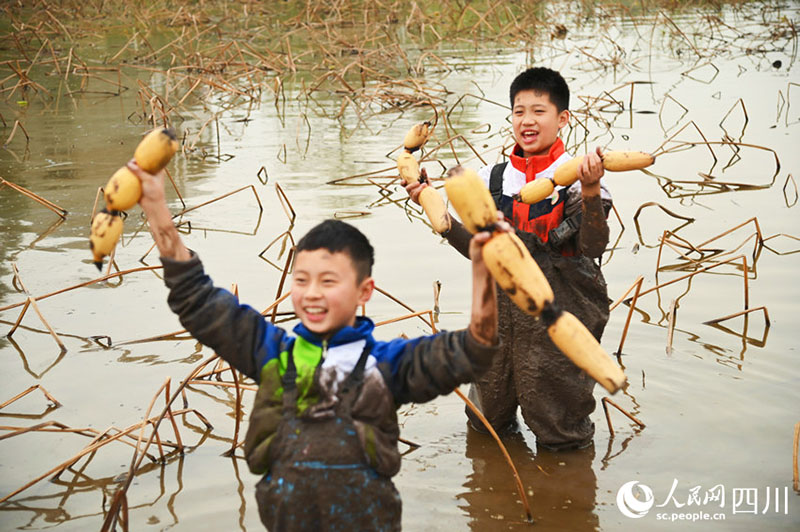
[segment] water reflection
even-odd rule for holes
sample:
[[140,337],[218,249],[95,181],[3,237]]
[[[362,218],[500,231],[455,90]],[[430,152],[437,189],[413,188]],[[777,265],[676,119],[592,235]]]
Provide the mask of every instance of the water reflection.
[[[24,529],[42,529],[69,523],[71,527],[90,529],[88,522],[97,523],[98,518],[104,518],[107,502],[112,500],[115,491],[124,483],[125,475],[94,478],[85,472],[95,455],[91,454],[87,460],[79,467],[74,464],[52,478],[49,484],[58,487],[56,491],[47,495],[39,494],[32,496],[15,498],[5,504],[4,511],[26,513],[30,514],[29,520],[17,528]],[[176,451],[166,456],[163,462],[145,464],[136,471],[137,477],[144,478],[153,473],[159,475],[155,482],[147,482],[148,491],[140,490],[136,493],[136,501],[145,500],[128,506],[128,511],[132,513],[146,508],[151,513],[162,513],[157,510],[163,497],[168,495],[166,503],[167,509],[172,518],[172,523],[162,523],[154,516],[150,518],[149,525],[158,523],[167,528],[179,524],[178,516],[174,509],[176,499],[183,490],[183,463],[186,456]],[[82,514],[72,514],[66,509],[72,506],[69,499],[83,499],[89,495],[101,495],[102,500],[91,507],[102,508],[98,512]],[[168,493],[166,477],[167,472],[175,475],[176,488]]]
[[594,446],[579,450],[554,453],[542,450],[535,452],[530,449],[521,433],[510,434],[503,439],[521,478],[534,518],[533,524],[527,522],[511,471],[502,460],[496,443],[491,436],[467,429],[465,456],[471,461],[472,471],[464,485],[465,491],[456,497],[464,503],[459,505],[470,517],[470,531],[483,532],[502,530],[548,530],[595,531],[600,523],[595,512],[597,481],[592,465],[595,455]]
[[[44,361],[46,365],[42,370],[35,371],[32,367],[23,349],[12,337],[7,335],[5,339],[17,352],[22,362],[23,369],[35,379],[39,380],[62,361],[67,353],[67,349],[59,349],[59,352],[51,362]],[[19,325],[18,329],[23,329],[45,335],[50,335],[49,331],[36,329],[28,326]],[[62,333],[61,336],[67,336],[75,338],[79,338],[89,343],[88,339],[72,335],[66,335]],[[0,320],[0,324],[11,324],[11,322]],[[36,356],[42,355],[37,351]],[[39,363],[37,367],[42,366]]]

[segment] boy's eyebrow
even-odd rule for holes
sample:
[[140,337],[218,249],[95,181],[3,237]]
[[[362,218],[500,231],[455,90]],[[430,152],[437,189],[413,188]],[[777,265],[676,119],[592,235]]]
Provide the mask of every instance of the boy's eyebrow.
[[541,102],[536,102],[527,106],[520,103],[521,104],[515,104],[512,110],[521,109],[523,109],[527,107],[534,108],[546,108],[548,104]]
[[[340,275],[338,271],[334,269],[326,270],[317,273],[319,276],[328,275],[334,275],[338,277]],[[294,269],[291,275],[303,274],[310,275],[308,271],[303,269]]]

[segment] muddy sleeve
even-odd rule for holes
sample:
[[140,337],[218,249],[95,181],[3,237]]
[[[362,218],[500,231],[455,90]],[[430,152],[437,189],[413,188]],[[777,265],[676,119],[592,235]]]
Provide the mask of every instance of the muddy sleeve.
[[275,356],[285,333],[264,319],[258,311],[246,305],[241,305],[232,293],[214,286],[211,279],[207,276],[197,255],[193,254],[189,261],[178,261],[161,257],[165,275],[165,283],[169,289],[168,303],[172,311],[177,314],[181,323],[198,341],[211,348],[221,357],[242,373],[258,382],[260,369],[267,360]]
[[607,201],[602,199],[600,195],[583,198],[582,205],[582,216],[578,240],[580,252],[585,255],[591,258],[599,258],[605,250],[609,240],[609,228],[606,219],[606,212],[603,204]]
[[451,216],[451,229],[444,235],[449,244],[465,257],[469,259],[469,246],[472,235],[462,224]]
[[405,342],[393,365],[392,378],[393,394],[397,405],[409,402],[423,403],[439,395],[448,394],[460,384],[471,381],[488,369],[494,355],[499,349],[499,345],[486,345],[479,342],[466,330],[441,333]]

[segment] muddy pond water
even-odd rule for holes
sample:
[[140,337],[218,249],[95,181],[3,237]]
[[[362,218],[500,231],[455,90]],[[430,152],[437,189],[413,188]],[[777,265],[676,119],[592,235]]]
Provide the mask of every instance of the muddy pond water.
[[[405,530],[754,530],[800,530],[800,499],[792,477],[793,434],[800,419],[799,307],[800,219],[796,181],[800,179],[800,79],[796,71],[798,2],[787,2],[638,16],[568,19],[566,37],[530,50],[452,47],[435,51],[445,62],[429,74],[447,93],[436,106],[486,163],[498,162],[510,136],[508,85],[519,71],[532,64],[560,69],[571,85],[573,118],[564,138],[573,154],[598,146],[618,150],[666,151],[647,172],[605,174],[618,213],[610,215],[611,241],[601,263],[614,302],[642,277],[640,294],[627,329],[628,305],[615,306],[601,343],[608,353],[618,352],[630,384],[611,399],[645,425],[644,429],[611,407],[612,436],[600,402],[607,392],[597,386],[594,446],[579,452],[538,452],[529,429],[504,440],[522,479],[536,524],[528,524],[510,471],[494,440],[468,430],[461,401],[455,394],[400,409],[401,436],[420,447],[408,448],[396,483],[402,497]],[[38,384],[62,405],[58,408],[38,390],[0,409],[1,434],[46,422],[99,430],[138,423],[165,378],[176,387],[211,350],[185,337],[140,341],[181,329],[168,307],[159,270],[141,271],[46,298],[40,296],[99,277],[88,251],[88,227],[97,189],[129,157],[146,127],[134,89],[117,96],[82,92],[69,95],[53,80],[49,99],[2,101],[5,140],[16,119],[25,126],[0,151],[0,177],[30,190],[69,211],[65,220],[7,185],[0,188],[0,308],[26,301],[12,267],[67,350],[63,353],[32,308],[9,338],[22,306],[0,311],[0,403]],[[335,91],[303,95],[311,77],[284,78],[282,99],[265,90],[260,102],[227,109],[213,99],[183,110],[174,126],[196,150],[178,153],[168,168],[188,208],[248,188],[181,216],[183,239],[198,253],[218,286],[237,286],[241,301],[263,310],[275,300],[290,242],[324,218],[342,217],[366,233],[376,250],[376,286],[416,311],[434,309],[434,283],[441,282],[436,326],[441,329],[463,328],[469,320],[469,263],[429,230],[396,181],[392,154],[410,126],[433,115],[430,106],[378,113],[361,122],[353,111],[335,119],[345,96]],[[261,530],[253,494],[256,480],[241,459],[223,456],[232,444],[235,395],[233,388],[195,385],[187,393],[188,404],[214,425],[210,432],[196,416],[178,418],[187,452],[155,464],[146,460],[127,490],[132,530]],[[92,530],[100,528],[110,499],[130,466],[132,447],[115,442],[82,459],[55,480],[42,480],[0,505],[0,530]],[[72,433],[39,431],[0,439],[0,498],[77,454],[90,440]],[[115,260],[121,270],[160,264],[137,206],[130,211]],[[484,164],[464,141],[455,141],[422,163],[433,177],[459,162],[477,169]],[[429,334],[430,326],[414,317],[378,327],[379,339]],[[376,294],[365,310],[377,323],[410,313],[386,295]],[[292,328],[291,307],[283,302],[276,318]],[[131,73],[158,91],[164,79]],[[452,136],[439,122],[431,146]],[[744,257],[687,278],[689,273],[738,256]],[[170,206],[177,214],[183,205],[170,186]],[[755,311],[714,324],[705,323],[746,309]],[[297,215],[291,224],[279,188]],[[702,257],[680,243],[706,249]],[[244,404],[248,411],[253,392],[245,391]]]

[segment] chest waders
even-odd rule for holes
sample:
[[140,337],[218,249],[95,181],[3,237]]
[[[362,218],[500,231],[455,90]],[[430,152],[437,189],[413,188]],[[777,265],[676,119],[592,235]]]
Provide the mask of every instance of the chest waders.
[[[287,354],[287,368],[282,378],[283,391],[282,420],[270,449],[271,472],[258,483],[256,493],[261,520],[271,532],[298,531],[348,531],[355,530],[400,531],[401,504],[398,492],[390,479],[379,475],[369,466],[351,415],[353,407],[363,383],[364,371],[371,347],[365,346],[353,370],[343,381],[332,411],[318,418],[297,417],[297,373],[291,345]],[[319,364],[316,369],[315,381],[320,370]]]
[[[476,403],[496,431],[514,431],[517,426],[517,408],[520,408],[524,422],[535,433],[538,446],[556,450],[580,447],[591,444],[595,427],[590,417],[595,408],[593,393],[595,382],[560,352],[550,339],[544,325],[519,309],[502,291],[498,291],[498,321],[501,350],[493,359],[491,367],[470,386],[470,398]],[[545,244],[538,235],[518,229],[517,233],[547,278],[559,305],[579,318],[599,341],[609,316],[606,284],[599,267],[592,259],[584,255],[564,256],[559,246],[574,244],[580,224],[580,214],[576,214],[574,223],[568,218],[550,232]],[[507,216],[513,209],[513,199],[502,195],[502,176],[505,165],[496,165],[491,171],[490,190],[498,208]],[[466,413],[473,427],[485,432],[482,422],[467,408]]]

